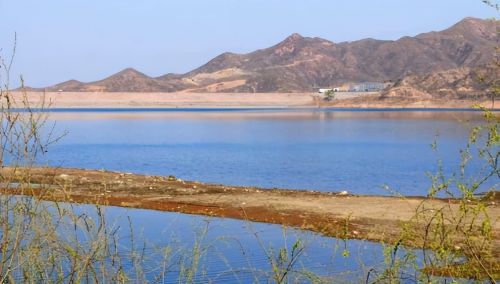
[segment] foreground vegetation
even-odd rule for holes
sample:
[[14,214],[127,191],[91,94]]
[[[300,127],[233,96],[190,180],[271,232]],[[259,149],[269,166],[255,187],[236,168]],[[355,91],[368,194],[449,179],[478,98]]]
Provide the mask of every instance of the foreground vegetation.
[[[47,107],[43,102],[39,105],[30,105],[26,96],[16,102],[11,95],[9,84],[12,59],[0,58],[1,69],[0,108],[0,166],[22,171],[0,171],[0,185],[4,194],[0,195],[0,283],[53,283],[96,282],[100,283],[159,282],[195,283],[201,280],[217,281],[204,276],[203,262],[213,256],[205,237],[211,227],[201,227],[195,241],[188,247],[166,245],[152,248],[135,230],[134,224],[129,224],[126,229],[118,227],[106,217],[105,207],[98,205],[82,210],[70,203],[50,202],[43,200],[46,192],[57,186],[61,192],[71,193],[71,184],[62,182],[57,185],[33,182],[33,169],[39,155],[49,150],[49,146],[62,138],[53,133],[43,109]],[[471,127],[470,136],[461,153],[460,171],[448,177],[440,165],[437,172],[428,174],[432,182],[427,199],[422,199],[409,220],[401,223],[399,233],[384,245],[384,261],[380,266],[368,268],[355,278],[370,283],[431,282],[479,280],[494,283],[500,278],[499,247],[500,235],[492,229],[497,220],[490,217],[487,209],[498,204],[497,188],[500,175],[498,166],[500,142],[500,115],[482,108],[485,123]],[[252,282],[293,283],[302,282],[329,283],[338,279],[336,275],[319,275],[298,265],[305,255],[307,241],[298,239],[282,247],[273,247],[263,243],[258,234],[254,234],[267,261],[266,269],[250,270]],[[350,217],[346,217],[336,228],[338,237],[344,244],[341,261],[351,261],[346,241],[350,236]],[[453,199],[455,204],[445,202],[439,207],[429,205],[437,197]],[[499,92],[497,78],[493,78],[491,95],[493,103]],[[482,166],[478,174],[471,170],[473,164]],[[14,111],[14,107],[23,107],[23,112]],[[433,148],[438,152],[439,148],[436,142]],[[9,193],[29,194],[29,197]],[[102,184],[102,190],[106,192],[106,184]],[[238,267],[230,273],[238,274]]]

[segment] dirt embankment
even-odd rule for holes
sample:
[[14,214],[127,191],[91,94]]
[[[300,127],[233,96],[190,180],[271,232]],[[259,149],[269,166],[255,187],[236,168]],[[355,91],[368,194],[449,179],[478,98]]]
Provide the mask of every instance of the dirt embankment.
[[[344,193],[323,193],[319,192],[278,189],[264,189],[253,187],[238,187],[179,180],[172,176],[168,177],[150,176],[103,171],[74,169],[42,168],[31,169],[27,177],[25,170],[19,169],[5,168],[0,171],[0,175],[13,177],[11,182],[28,179],[31,185],[28,190],[18,187],[3,189],[3,193],[14,194],[34,195],[46,200],[50,200],[120,206],[232,218],[279,224],[301,228],[321,233],[330,236],[389,242],[396,241],[402,231],[402,223],[409,220],[414,216],[418,206],[425,200],[425,207],[438,209],[445,207],[452,211],[458,211],[458,204],[455,200],[435,199],[431,200],[420,197],[401,197],[357,196]],[[489,215],[493,221],[493,236],[497,245],[500,238],[500,207],[497,200],[488,207]]]
[[[125,92],[27,92],[26,96],[31,107],[36,107],[44,103],[46,107],[59,108],[183,108],[308,108],[327,107],[350,108],[469,108],[473,105],[478,104],[490,106],[490,102],[486,100],[471,100],[435,99],[428,97],[402,96],[382,96],[378,93],[339,93],[334,100],[328,102],[323,100],[319,94],[312,93],[181,93],[149,93]],[[13,99],[21,108],[24,94],[20,92],[12,92]]]
[[492,107],[496,109],[500,109],[500,104],[498,103],[492,105],[492,101],[485,99],[440,99],[429,97],[391,96],[377,95],[358,96],[359,97],[334,100],[329,102],[321,101],[320,103],[321,107],[355,108],[364,108],[368,109],[381,108],[404,109],[412,109],[416,108],[423,109],[468,109],[478,105],[490,108]]

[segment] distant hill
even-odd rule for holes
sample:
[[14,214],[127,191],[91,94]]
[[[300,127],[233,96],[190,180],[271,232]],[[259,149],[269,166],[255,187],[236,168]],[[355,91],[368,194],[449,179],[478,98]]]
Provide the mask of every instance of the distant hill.
[[405,77],[397,82],[393,87],[383,92],[383,96],[388,97],[392,96],[401,97],[421,97],[426,95],[430,97],[445,99],[473,99],[482,98],[491,93],[493,84],[500,85],[500,76],[498,67],[488,66],[482,66],[480,67],[464,67],[444,70],[421,75],[414,75]]
[[[350,42],[334,43],[325,39],[304,37],[298,34],[293,34],[274,46],[245,54],[225,53],[218,56],[199,68],[185,74],[169,74],[154,78],[130,68],[99,81],[86,83],[72,80],[44,89],[50,91],[95,91],[118,92],[173,92],[177,91],[196,92],[305,92],[312,91],[314,87],[328,87],[350,82],[375,81],[397,81],[400,87],[423,88],[429,90],[430,82],[447,85],[436,88],[453,90],[448,84],[461,85],[450,78],[456,75],[465,80],[471,81],[475,69],[484,67],[492,60],[494,49],[498,44],[498,21],[467,18],[443,31],[426,33],[411,37],[404,37],[395,41],[368,39]],[[440,76],[448,77],[447,81],[439,81]],[[471,83],[463,88],[477,88]]]

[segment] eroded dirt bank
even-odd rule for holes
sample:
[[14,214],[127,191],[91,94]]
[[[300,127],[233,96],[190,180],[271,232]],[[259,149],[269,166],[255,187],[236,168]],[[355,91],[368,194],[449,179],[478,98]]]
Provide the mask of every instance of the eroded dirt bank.
[[[326,193],[280,189],[264,189],[253,187],[238,187],[179,180],[173,176],[165,177],[140,175],[105,171],[53,168],[38,168],[30,169],[29,174],[23,169],[4,168],[0,172],[3,177],[13,177],[3,185],[3,193],[14,194],[34,195],[46,200],[51,200],[109,205],[224,217],[279,224],[301,228],[321,233],[330,236],[388,242],[397,240],[402,229],[402,223],[411,219],[417,208],[424,201],[427,208],[446,208],[453,211],[458,210],[458,204],[456,200],[439,199],[427,200],[421,197],[398,197],[360,196],[338,193]],[[492,220],[493,236],[497,249],[500,238],[500,207],[497,199],[489,203],[488,212]],[[27,181],[32,185],[27,189],[17,184],[20,181]],[[8,186],[14,182],[16,186]]]
[[[111,108],[115,109],[126,108],[140,109],[145,108],[262,108],[310,108],[325,107],[348,108],[448,108],[469,108],[474,105],[479,104],[490,107],[490,100],[435,99],[428,97],[414,97],[403,96],[381,97],[379,93],[338,93],[333,101],[326,102],[316,93],[189,93],[182,92],[172,93],[110,92],[11,92],[13,100],[19,107],[23,107],[22,102],[25,96],[31,107],[39,107],[43,106],[54,108]],[[498,103],[495,107],[499,109]]]

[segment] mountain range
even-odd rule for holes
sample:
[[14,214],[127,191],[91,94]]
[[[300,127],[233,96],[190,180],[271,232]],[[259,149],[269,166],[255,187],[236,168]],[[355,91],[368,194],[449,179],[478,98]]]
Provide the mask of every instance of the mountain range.
[[349,83],[369,81],[382,82],[391,81],[396,83],[396,88],[417,88],[429,93],[446,90],[452,93],[460,89],[469,91],[479,90],[483,88],[473,80],[474,74],[485,68],[495,57],[494,49],[499,45],[499,21],[473,18],[466,18],[446,30],[420,34],[414,37],[403,37],[395,41],[387,40],[365,39],[357,41],[336,43],[320,38],[304,37],[298,34],[293,34],[274,46],[245,54],[223,53],[200,67],[185,74],[168,74],[157,77],[151,77],[131,68],[126,69],[99,81],[85,83],[75,80],[65,82],[43,89],[48,91],[105,92],[273,92],[310,92],[319,87],[331,87]]

